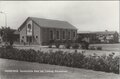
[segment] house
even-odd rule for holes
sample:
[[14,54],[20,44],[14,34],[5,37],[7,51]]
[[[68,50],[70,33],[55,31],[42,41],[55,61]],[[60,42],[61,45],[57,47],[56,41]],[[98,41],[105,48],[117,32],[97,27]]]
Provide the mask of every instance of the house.
[[119,34],[115,31],[106,31],[108,30],[104,31],[92,32],[78,32],[77,36],[78,34],[78,39],[80,40],[84,40],[82,39],[87,38],[89,41],[89,43],[118,43],[119,41]]
[[97,39],[102,43],[118,43],[119,41],[119,34],[115,31],[107,31],[107,30],[103,32],[95,32],[96,34]]
[[71,40],[76,39],[77,34],[77,30],[76,27],[75,27],[69,23],[65,21],[54,20],[48,19],[39,18],[33,17],[28,17],[24,22],[18,29],[20,33],[20,43],[24,43],[22,42],[26,43],[35,44],[43,45],[49,43],[50,40],[58,40],[63,41],[68,39]]
[[77,36],[77,37],[79,41],[80,42],[85,41],[91,43],[95,43],[96,41],[96,34],[89,31],[78,31]]

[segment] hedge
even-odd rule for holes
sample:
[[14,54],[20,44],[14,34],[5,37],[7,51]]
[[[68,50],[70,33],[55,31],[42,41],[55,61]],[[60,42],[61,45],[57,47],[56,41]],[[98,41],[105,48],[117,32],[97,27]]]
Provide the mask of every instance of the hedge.
[[118,74],[119,74],[119,58],[118,56],[114,56],[114,53],[113,53],[108,56],[97,56],[95,53],[92,57],[92,55],[87,56],[82,52],[78,52],[76,51],[71,53],[67,52],[59,51],[54,52],[52,51],[46,52],[40,51],[36,51],[32,49],[26,49],[28,50],[23,49],[9,48],[11,49],[1,48],[0,49],[0,57],[2,58],[11,59],[23,61],[36,62],[48,64],[58,65],[71,67],[80,68],[90,69],[98,71],[111,72]]

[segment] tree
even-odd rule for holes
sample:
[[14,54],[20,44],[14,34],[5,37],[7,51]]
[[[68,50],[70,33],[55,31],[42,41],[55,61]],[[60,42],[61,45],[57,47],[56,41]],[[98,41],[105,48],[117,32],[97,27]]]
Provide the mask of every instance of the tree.
[[1,27],[0,32],[0,34],[3,40],[4,43],[5,41],[5,43],[10,45],[11,46],[12,46],[15,40],[14,31],[16,30],[14,30],[9,27]]

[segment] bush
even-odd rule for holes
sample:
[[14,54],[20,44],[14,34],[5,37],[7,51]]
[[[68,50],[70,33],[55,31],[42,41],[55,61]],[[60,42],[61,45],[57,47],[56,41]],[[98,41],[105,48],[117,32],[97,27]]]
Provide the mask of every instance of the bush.
[[65,48],[70,49],[71,45],[72,44],[69,43],[65,44]]
[[52,48],[52,44],[48,44],[50,45],[47,47]]
[[79,44],[78,43],[74,43],[73,45],[72,43],[72,48],[74,49],[78,49],[79,48]]
[[71,40],[66,40],[65,47],[68,49],[70,49],[71,45]]
[[102,47],[99,46],[98,48],[97,46],[97,50],[102,50]]
[[9,49],[13,48],[13,46],[9,45],[4,48]]
[[60,48],[59,47],[61,43],[61,41],[60,40],[56,40],[55,43],[56,48]]
[[89,49],[92,50],[96,50],[96,47],[94,46],[90,46]]
[[120,60],[119,56],[114,56],[114,53],[113,53],[108,56],[104,55],[105,56],[97,56],[95,53],[92,57],[92,55],[86,56],[82,53],[76,51],[71,53],[60,51],[53,52],[53,51],[46,52],[40,51],[36,51],[32,49],[26,50],[23,49],[19,50],[14,48],[8,49],[4,48],[0,48],[0,57],[3,58],[12,59],[25,61],[34,62],[38,62],[40,63],[51,64],[65,66],[72,67],[81,68],[90,69],[98,71],[113,72],[117,74],[119,74],[119,58]]
[[89,47],[89,43],[85,41],[84,40],[81,44],[82,49],[88,49]]
[[102,50],[102,47],[101,46],[95,47],[97,46],[90,46],[89,49],[92,50]]
[[54,45],[54,40],[49,40],[49,48],[52,48],[53,43]]
[[60,44],[58,43],[54,45],[57,47],[55,48],[59,48]]

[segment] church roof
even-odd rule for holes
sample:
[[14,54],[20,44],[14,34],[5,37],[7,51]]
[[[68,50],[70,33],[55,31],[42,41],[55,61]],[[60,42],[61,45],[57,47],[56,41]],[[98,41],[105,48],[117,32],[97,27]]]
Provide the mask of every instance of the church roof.
[[[40,18],[32,17],[28,17],[28,19],[30,19],[39,26],[45,28],[55,28],[68,29],[76,29],[77,31],[77,28],[66,21],[62,21],[49,19]],[[22,26],[21,24],[20,29]]]

